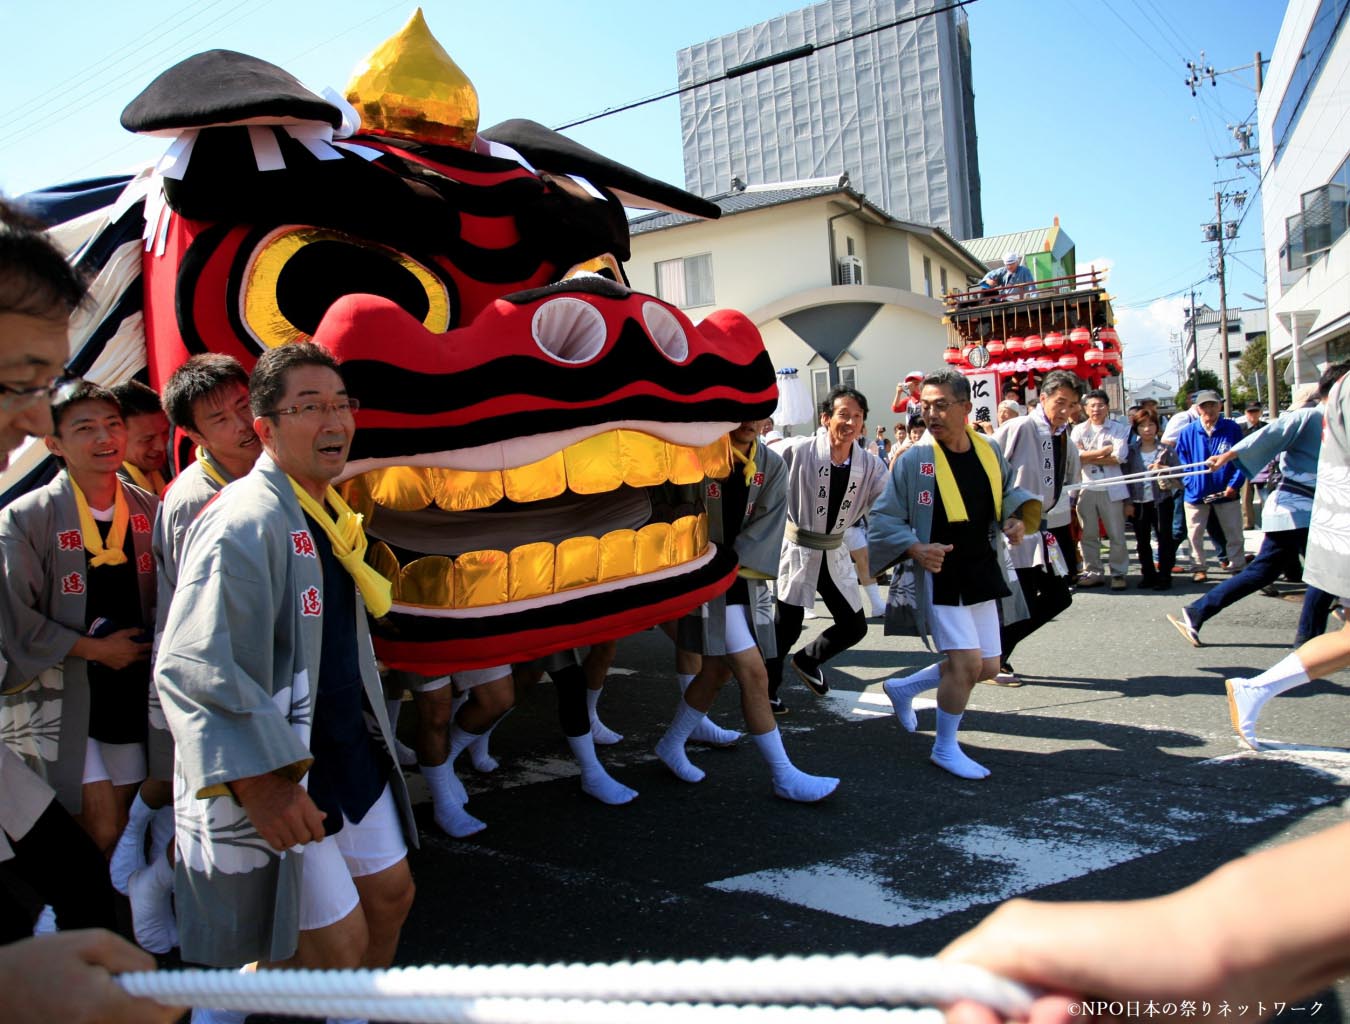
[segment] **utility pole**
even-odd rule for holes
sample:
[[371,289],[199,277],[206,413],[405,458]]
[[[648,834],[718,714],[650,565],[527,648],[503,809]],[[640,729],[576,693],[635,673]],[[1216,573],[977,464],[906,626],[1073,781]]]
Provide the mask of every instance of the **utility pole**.
[[1196,321],[1195,292],[1193,288],[1190,293],[1190,325],[1192,356],[1192,379],[1195,389],[1199,391],[1199,371],[1198,348]]
[[1230,387],[1230,367],[1227,316],[1225,263],[1224,258],[1224,227],[1222,217],[1222,191],[1215,192],[1216,223],[1219,229],[1217,233],[1217,265],[1220,307],[1219,316],[1219,325],[1221,340],[1222,379],[1223,391],[1223,413],[1225,417],[1231,416]]

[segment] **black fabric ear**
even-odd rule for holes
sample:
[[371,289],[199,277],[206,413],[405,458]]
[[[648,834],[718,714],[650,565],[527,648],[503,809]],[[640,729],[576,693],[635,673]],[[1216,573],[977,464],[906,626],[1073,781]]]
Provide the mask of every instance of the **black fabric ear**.
[[545,126],[526,119],[511,119],[479,132],[482,137],[514,148],[540,171],[576,174],[615,193],[624,204],[671,211],[711,219],[719,218],[721,211],[717,205],[684,190],[650,177],[606,157]]
[[230,50],[212,50],[192,56],[161,73],[122,111],[121,124],[129,131],[143,133],[237,123],[254,118],[273,118],[279,121],[322,122],[338,129],[342,122],[341,112],[279,67],[257,58]]

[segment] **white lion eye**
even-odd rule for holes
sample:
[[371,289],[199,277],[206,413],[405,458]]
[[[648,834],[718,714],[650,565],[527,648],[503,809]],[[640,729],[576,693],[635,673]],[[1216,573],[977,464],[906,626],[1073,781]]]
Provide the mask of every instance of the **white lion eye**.
[[685,332],[676,316],[666,308],[654,302],[648,302],[643,305],[642,313],[645,326],[658,348],[673,362],[682,363],[689,357],[689,343]]
[[532,335],[541,350],[561,362],[577,364],[591,360],[602,350],[607,337],[607,328],[602,314],[589,303],[576,298],[560,297],[547,302],[537,309],[532,319]]

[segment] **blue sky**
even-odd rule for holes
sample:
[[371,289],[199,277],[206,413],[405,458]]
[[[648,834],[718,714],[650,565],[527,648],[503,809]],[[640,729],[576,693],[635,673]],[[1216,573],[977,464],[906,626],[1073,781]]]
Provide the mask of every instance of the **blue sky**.
[[[1213,219],[1215,180],[1237,177],[1226,189],[1246,189],[1255,208],[1245,217],[1229,268],[1229,305],[1256,305],[1242,294],[1264,295],[1257,176],[1218,156],[1237,149],[1225,125],[1255,117],[1251,69],[1223,76],[1192,100],[1183,61],[1200,57],[1219,70],[1250,64],[1257,49],[1270,56],[1285,6],[1273,0],[979,0],[969,7],[985,232],[995,234],[1048,224],[1055,215],[1076,243],[1080,266],[1091,259],[1109,265],[1130,382],[1172,375],[1167,334],[1180,329],[1184,298],[1166,296],[1210,275],[1212,246],[1201,242],[1201,225]],[[39,186],[115,171],[158,156],[163,143],[129,136],[117,123],[121,109],[159,71],[191,53],[218,47],[240,50],[279,64],[313,87],[343,87],[356,60],[401,26],[416,5],[410,0],[286,0],[142,0],[134,4],[0,0],[8,44],[0,72],[0,191],[13,195]],[[430,28],[477,86],[485,126],[510,117],[527,117],[554,126],[675,87],[675,50],[801,6],[788,0],[685,0],[677,4],[571,5],[524,0],[474,4],[433,0],[423,5]],[[669,99],[571,131],[578,140],[654,176],[683,183],[677,100]],[[1204,281],[1198,297],[1217,307],[1217,284]]]

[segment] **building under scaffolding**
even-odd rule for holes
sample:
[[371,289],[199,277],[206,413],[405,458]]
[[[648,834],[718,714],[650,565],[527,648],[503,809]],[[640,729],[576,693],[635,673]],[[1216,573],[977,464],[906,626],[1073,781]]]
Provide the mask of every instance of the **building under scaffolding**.
[[[938,226],[959,239],[983,234],[968,23],[960,8],[924,15],[938,0],[829,0],[679,51],[676,62],[681,87],[733,72],[731,77],[680,95],[686,188],[702,196],[726,193],[737,179],[748,184],[795,181],[848,172],[851,183],[873,203],[900,220]],[[871,29],[915,16],[919,18],[863,35]],[[796,56],[779,62],[769,59],[795,52]],[[850,36],[859,36],[834,46],[823,45]]]

